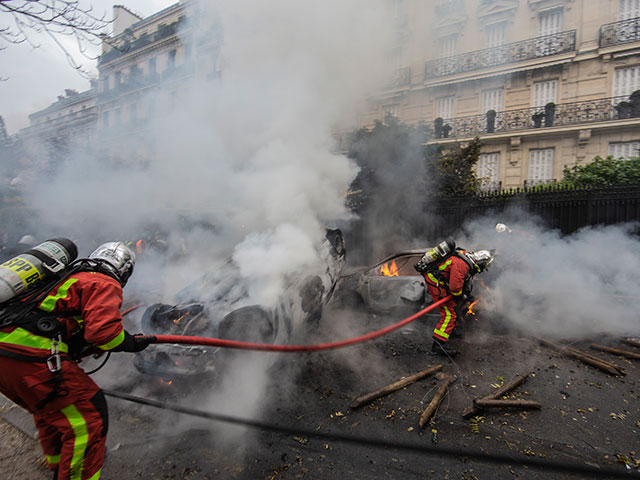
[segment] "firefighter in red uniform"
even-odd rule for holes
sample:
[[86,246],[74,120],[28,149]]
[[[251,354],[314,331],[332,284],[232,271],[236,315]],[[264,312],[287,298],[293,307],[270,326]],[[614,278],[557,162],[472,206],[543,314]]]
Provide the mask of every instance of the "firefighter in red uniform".
[[108,419],[107,406],[103,392],[76,362],[88,351],[95,352],[121,351],[132,352],[141,351],[149,345],[150,338],[131,335],[123,328],[120,310],[122,302],[122,289],[134,269],[135,255],[123,242],[111,242],[98,247],[87,259],[79,261],[80,267],[57,284],[42,301],[37,302],[30,317],[35,321],[21,322],[19,326],[10,326],[0,330],[0,391],[7,397],[33,414],[39,437],[48,465],[54,472],[54,480],[99,480],[104,458]]
[[431,268],[424,268],[425,263],[424,259],[415,266],[416,270],[423,274],[429,292],[434,302],[450,295],[453,297],[439,307],[440,319],[433,332],[433,338],[432,353],[447,356],[453,356],[458,353],[447,344],[461,314],[461,310],[470,298],[472,287],[472,279],[474,275],[487,269],[493,260],[493,252],[488,250],[481,250],[473,252],[467,252],[462,249],[457,249]]

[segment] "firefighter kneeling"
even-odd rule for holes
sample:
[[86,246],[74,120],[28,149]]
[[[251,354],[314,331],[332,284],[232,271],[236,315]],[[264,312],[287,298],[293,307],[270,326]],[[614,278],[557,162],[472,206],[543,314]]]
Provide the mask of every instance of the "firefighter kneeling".
[[[54,472],[54,480],[99,480],[104,458],[108,420],[106,400],[102,391],[77,363],[82,357],[98,352],[118,351],[137,352],[147,347],[153,338],[130,335],[123,327],[120,309],[122,304],[122,290],[134,268],[135,254],[122,242],[112,242],[100,246],[87,258],[71,263],[42,287],[31,287],[0,311],[0,358],[0,391],[7,397],[33,414],[39,437],[48,465]],[[0,270],[11,267],[8,261]]]
[[433,332],[433,338],[432,353],[447,356],[454,356],[458,352],[446,344],[456,326],[457,319],[462,313],[462,308],[466,306],[471,297],[473,276],[486,270],[494,259],[494,250],[482,250],[468,252],[455,246],[455,241],[449,238],[426,252],[422,259],[415,265],[415,269],[423,275],[430,294],[434,302],[451,295],[453,297],[439,307],[440,319]]

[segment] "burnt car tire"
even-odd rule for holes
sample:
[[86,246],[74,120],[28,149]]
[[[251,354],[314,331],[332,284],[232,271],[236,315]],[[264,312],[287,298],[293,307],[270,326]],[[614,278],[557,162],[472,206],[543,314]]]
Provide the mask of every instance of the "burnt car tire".
[[240,308],[233,311],[226,315],[220,323],[218,327],[218,338],[229,340],[257,343],[272,343],[275,337],[275,333],[269,312],[261,306],[254,305]]

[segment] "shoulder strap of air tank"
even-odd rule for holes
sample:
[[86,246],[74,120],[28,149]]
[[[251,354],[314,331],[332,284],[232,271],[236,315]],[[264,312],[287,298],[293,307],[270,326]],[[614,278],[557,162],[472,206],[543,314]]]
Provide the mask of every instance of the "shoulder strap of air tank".
[[464,254],[457,250],[451,254],[454,255],[463,260],[468,265],[470,270],[468,274],[473,275],[476,273],[475,266],[468,257]]

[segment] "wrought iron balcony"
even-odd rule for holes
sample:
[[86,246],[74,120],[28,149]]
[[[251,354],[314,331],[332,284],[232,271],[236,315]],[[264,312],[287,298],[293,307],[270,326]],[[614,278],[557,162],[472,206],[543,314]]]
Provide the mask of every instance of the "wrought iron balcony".
[[630,19],[606,24],[601,26],[599,34],[599,45],[601,48],[621,44],[640,41],[640,17]]
[[411,85],[411,67],[405,67],[393,71],[390,77],[388,84],[388,88],[398,88]]
[[548,127],[567,126],[600,122],[633,118],[640,118],[640,101],[636,100],[629,103],[629,97],[610,97],[595,100],[548,105],[547,107],[537,107],[496,112],[495,116],[486,114],[462,117],[452,119],[436,120],[435,138],[466,138],[482,135]]
[[575,51],[576,47],[576,30],[570,30],[553,34],[476,51],[426,62],[425,67],[425,80],[443,76],[457,74],[490,67],[508,64],[564,53]]

